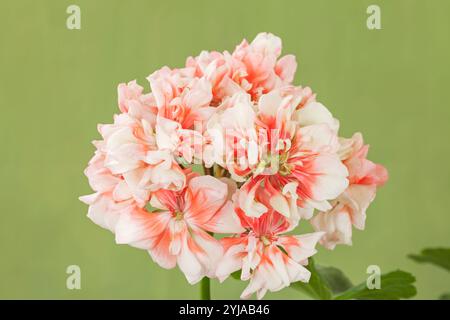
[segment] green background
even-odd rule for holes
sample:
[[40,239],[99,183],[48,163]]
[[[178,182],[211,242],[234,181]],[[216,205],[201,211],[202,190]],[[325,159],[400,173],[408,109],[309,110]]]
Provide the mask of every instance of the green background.
[[[77,197],[91,192],[83,171],[94,150],[89,141],[99,138],[96,123],[109,123],[117,109],[116,85],[135,78],[148,89],[145,77],[162,65],[183,66],[186,56],[198,54],[202,50],[232,50],[244,37],[250,40],[260,31],[269,31],[283,38],[285,53],[295,54],[300,63],[295,83],[312,86],[318,97],[341,121],[341,133],[347,136],[360,130],[371,145],[370,159],[385,165],[390,171],[390,180],[369,210],[366,231],[354,231],[353,247],[340,246],[334,251],[319,250],[316,259],[319,263],[340,267],[356,282],[365,281],[367,265],[377,264],[384,273],[400,267],[417,276],[418,298],[433,299],[450,288],[450,275],[432,266],[418,265],[406,258],[407,254],[427,247],[450,246],[450,213],[448,207],[450,184],[449,68],[450,2],[445,0],[295,1],[197,1],[15,0],[2,0],[0,6],[0,198],[0,298],[49,298],[68,299],[91,298],[197,298],[199,288],[188,284],[179,270],[166,271],[155,265],[146,252],[115,244],[112,234],[96,226],[86,218],[87,207]],[[212,281],[213,298],[237,299],[245,284],[229,278],[222,286]],[[366,26],[366,6],[376,3],[382,8],[382,30],[369,31]],[[66,266],[79,264],[82,274],[82,290],[66,290]],[[82,30],[66,29],[66,8],[70,3],[81,6]],[[295,299],[304,297],[291,288],[265,296],[274,299]]]

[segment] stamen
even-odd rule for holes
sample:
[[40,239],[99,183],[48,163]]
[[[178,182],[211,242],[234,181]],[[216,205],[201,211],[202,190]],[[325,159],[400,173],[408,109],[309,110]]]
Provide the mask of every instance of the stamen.
[[269,246],[271,243],[271,241],[265,236],[261,236],[260,239],[263,243],[265,246]]
[[183,213],[178,211],[179,212],[176,212],[173,214],[176,220],[182,220],[183,218]]

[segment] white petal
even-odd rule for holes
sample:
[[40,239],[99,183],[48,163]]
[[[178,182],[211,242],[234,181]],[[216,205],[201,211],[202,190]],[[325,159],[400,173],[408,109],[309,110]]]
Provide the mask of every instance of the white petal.
[[298,121],[301,126],[308,126],[318,124],[325,124],[329,125],[332,130],[336,132],[339,126],[338,120],[334,119],[331,113],[325,106],[320,103],[315,101],[312,101],[307,104],[295,112],[294,118]]

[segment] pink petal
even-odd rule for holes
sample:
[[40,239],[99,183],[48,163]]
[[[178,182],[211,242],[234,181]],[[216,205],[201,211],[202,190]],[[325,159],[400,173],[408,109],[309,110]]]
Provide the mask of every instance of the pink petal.
[[234,209],[234,205],[231,201],[227,201],[217,213],[213,217],[203,224],[202,223],[202,228],[210,232],[219,233],[241,233],[246,230],[240,225],[240,220],[236,214]]
[[185,219],[196,225],[201,226],[210,220],[224,204],[228,196],[228,188],[226,184],[211,176],[201,176],[193,178],[189,181],[186,196]]
[[286,83],[291,83],[294,79],[295,73],[297,69],[297,64],[296,59],[294,55],[284,55],[277,63],[275,69],[275,71],[280,78]]
[[128,213],[121,216],[116,226],[116,242],[119,244],[128,244],[135,247],[148,250],[151,249],[161,236],[163,232],[167,227],[172,216],[169,212],[151,213],[143,209],[136,208]]

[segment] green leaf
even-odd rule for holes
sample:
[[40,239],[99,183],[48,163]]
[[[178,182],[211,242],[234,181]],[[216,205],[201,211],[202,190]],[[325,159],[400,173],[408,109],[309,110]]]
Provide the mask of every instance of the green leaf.
[[308,283],[298,282],[291,284],[291,287],[304,293],[314,299],[323,300],[328,300],[332,299],[332,291],[328,284],[316,268],[313,258],[309,258],[309,262],[307,268],[311,273],[310,279]]
[[450,292],[445,293],[443,294],[438,298],[441,300],[450,300]]
[[239,271],[236,271],[232,273],[231,272],[231,276],[233,279],[240,280],[241,276],[241,270],[237,270]]
[[316,265],[316,269],[331,290],[333,294],[338,294],[347,290],[353,286],[353,285],[346,275],[340,270],[334,267],[328,267]]
[[398,270],[381,275],[381,289],[368,289],[366,282],[360,284],[346,291],[335,298],[338,300],[359,299],[376,300],[396,300],[404,298],[412,298],[417,292],[414,285],[415,279],[410,273],[404,271]]
[[450,248],[428,248],[423,250],[422,250],[421,254],[417,255],[413,254],[408,255],[409,258],[417,262],[422,263],[430,263],[443,268],[450,272]]

